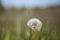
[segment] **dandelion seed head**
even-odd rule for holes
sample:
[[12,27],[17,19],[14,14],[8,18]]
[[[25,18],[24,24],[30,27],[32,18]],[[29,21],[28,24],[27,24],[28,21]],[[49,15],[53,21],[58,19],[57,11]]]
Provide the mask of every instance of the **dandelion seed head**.
[[27,22],[27,26],[31,28],[32,30],[36,30],[35,29],[39,31],[41,30],[42,24],[41,20],[40,20],[37,18],[33,18],[31,19]]

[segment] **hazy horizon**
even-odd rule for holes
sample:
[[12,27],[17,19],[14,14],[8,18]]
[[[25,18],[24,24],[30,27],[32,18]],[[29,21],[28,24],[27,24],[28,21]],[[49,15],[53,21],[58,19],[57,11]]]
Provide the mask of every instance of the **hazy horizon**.
[[17,7],[15,8],[24,7],[37,7],[35,6],[39,7],[44,8],[48,6],[59,5],[60,5],[59,0],[51,0],[53,1],[49,0],[2,0],[2,3],[4,7]]

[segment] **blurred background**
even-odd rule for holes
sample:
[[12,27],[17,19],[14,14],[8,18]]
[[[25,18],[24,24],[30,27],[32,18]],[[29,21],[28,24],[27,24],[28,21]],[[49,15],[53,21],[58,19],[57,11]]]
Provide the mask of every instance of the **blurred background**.
[[43,24],[42,27],[41,31],[39,32],[37,32],[36,40],[60,40],[60,0],[0,0],[0,40],[35,40],[33,38],[34,34],[32,30],[28,28],[30,27],[27,26],[27,21],[32,18],[37,18],[41,20]]

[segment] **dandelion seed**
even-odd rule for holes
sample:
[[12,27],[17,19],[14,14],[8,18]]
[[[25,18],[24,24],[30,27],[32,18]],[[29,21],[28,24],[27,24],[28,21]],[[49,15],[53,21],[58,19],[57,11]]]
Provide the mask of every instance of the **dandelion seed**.
[[28,30],[27,32],[27,37],[29,37],[30,36],[30,32]]

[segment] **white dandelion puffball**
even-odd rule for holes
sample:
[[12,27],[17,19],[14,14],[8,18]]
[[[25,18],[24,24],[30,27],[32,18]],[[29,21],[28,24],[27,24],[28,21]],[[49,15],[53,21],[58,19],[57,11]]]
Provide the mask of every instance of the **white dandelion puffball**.
[[30,19],[27,23],[27,26],[31,28],[32,30],[36,30],[40,31],[42,27],[42,23],[41,20],[40,20],[36,18],[34,18]]

